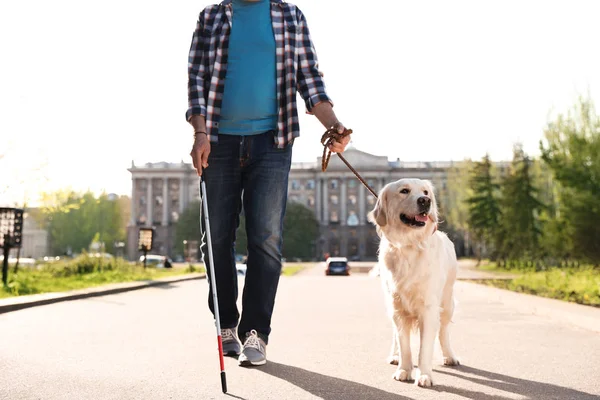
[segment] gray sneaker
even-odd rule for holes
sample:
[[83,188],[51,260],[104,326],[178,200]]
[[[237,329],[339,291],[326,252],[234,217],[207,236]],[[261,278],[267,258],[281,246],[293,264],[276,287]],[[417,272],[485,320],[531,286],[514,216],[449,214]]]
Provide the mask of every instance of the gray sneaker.
[[235,329],[221,329],[221,333],[223,349],[224,356],[230,356],[235,357],[241,355],[241,344],[239,340]]
[[246,339],[244,343],[243,350],[238,360],[240,366],[258,366],[266,364],[266,345],[264,341],[260,338],[255,330],[253,330],[246,335]]

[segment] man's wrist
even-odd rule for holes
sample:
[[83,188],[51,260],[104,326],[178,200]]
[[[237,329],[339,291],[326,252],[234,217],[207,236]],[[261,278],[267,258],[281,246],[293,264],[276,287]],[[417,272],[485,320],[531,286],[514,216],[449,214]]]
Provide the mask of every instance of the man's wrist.
[[194,132],[193,136],[195,140],[200,136],[205,135],[203,136],[207,136],[207,132],[205,131],[197,130],[199,131],[194,131]]

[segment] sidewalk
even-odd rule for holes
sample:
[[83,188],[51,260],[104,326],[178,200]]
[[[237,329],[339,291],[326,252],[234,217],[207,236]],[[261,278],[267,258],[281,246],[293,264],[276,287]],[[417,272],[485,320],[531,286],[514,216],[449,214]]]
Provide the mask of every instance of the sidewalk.
[[172,277],[161,278],[156,280],[125,282],[63,292],[44,293],[40,294],[13,297],[0,300],[0,314],[31,307],[56,303],[61,302],[120,293],[130,291],[137,290],[154,286],[167,285],[174,283],[191,280],[204,279],[206,275],[203,273],[193,273]]
[[477,260],[467,259],[459,259],[458,262],[459,263],[457,279],[460,280],[476,280],[497,279],[501,279],[508,280],[516,278],[517,276],[513,274],[499,272],[489,271],[480,270],[476,268]]

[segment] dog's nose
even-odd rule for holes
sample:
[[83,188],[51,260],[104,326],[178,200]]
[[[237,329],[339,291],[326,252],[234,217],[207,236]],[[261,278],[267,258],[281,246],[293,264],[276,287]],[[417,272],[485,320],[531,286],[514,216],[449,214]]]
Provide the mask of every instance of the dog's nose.
[[429,208],[431,204],[431,199],[428,197],[424,196],[417,198],[417,203],[419,207],[423,209],[427,209]]

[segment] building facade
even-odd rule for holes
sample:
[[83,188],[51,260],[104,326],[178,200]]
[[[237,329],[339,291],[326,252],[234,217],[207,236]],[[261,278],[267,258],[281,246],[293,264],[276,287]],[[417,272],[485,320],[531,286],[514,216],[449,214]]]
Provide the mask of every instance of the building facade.
[[127,257],[132,260],[140,256],[137,247],[137,241],[139,228],[146,227],[153,227],[156,233],[153,245],[153,253],[168,255],[172,257],[176,256],[173,251],[175,238],[175,227],[179,217],[187,207],[190,202],[199,198],[198,176],[191,164],[182,162],[176,163],[158,162],[137,166],[133,163],[128,170],[132,175],[131,216],[127,231]]
[[[320,233],[315,245],[315,258],[321,259],[325,253],[365,260],[376,258],[379,239],[373,225],[367,221],[367,213],[374,208],[376,199],[360,182],[341,160],[333,154],[326,172],[321,172],[321,157],[311,163],[292,163],[287,200],[302,203],[313,211],[320,226]],[[170,163],[160,162],[137,166],[133,164],[129,170],[132,176],[131,220],[128,229],[128,258],[133,259],[140,256],[137,250],[137,233],[140,227],[154,226],[156,230],[154,252],[176,256],[173,252],[176,222],[190,202],[199,198],[198,176],[190,163]],[[431,180],[436,187],[446,187],[446,170],[451,166],[451,162],[414,162],[388,161],[387,156],[375,156],[350,147],[344,152],[344,156],[377,193],[387,183],[398,179],[411,177]]]

